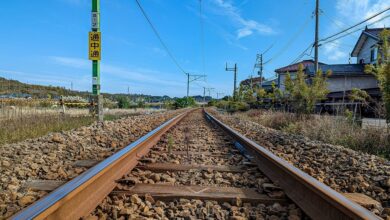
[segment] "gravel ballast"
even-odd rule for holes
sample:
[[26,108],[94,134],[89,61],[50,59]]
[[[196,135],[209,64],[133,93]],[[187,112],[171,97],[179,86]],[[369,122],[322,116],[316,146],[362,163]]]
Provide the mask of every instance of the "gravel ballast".
[[71,131],[50,134],[46,136],[17,143],[0,146],[0,185],[1,189],[0,196],[0,218],[6,218],[32,203],[46,194],[46,192],[40,191],[33,191],[24,185],[27,183],[36,180],[50,180],[67,181],[77,176],[86,170],[86,168],[73,166],[77,160],[93,160],[100,161],[116,152],[160,125],[164,122],[180,113],[180,111],[168,111],[168,112],[134,116],[112,121],[107,121],[103,123],[102,127],[95,123],[91,126],[78,128]]
[[313,141],[303,136],[289,134],[263,126],[253,122],[209,109],[208,111],[226,124],[269,150],[276,155],[282,158],[337,191],[343,193],[362,193],[378,201],[378,204],[367,208],[376,214],[386,219],[390,219],[390,162],[383,158],[365,153],[355,151],[344,147],[327,144],[317,141]]

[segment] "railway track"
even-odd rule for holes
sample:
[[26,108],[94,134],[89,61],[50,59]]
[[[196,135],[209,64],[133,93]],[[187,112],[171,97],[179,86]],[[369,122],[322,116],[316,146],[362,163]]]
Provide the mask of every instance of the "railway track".
[[[135,142],[103,161],[95,165],[86,172],[58,188],[45,197],[13,216],[12,219],[78,219],[82,217],[110,219],[122,218],[183,219],[204,219],[208,218],[223,219],[380,219],[372,213],[279,158],[257,144],[241,135],[219,121],[211,115],[198,109],[186,112],[170,120]],[[83,162],[84,166],[92,166],[95,162]]]

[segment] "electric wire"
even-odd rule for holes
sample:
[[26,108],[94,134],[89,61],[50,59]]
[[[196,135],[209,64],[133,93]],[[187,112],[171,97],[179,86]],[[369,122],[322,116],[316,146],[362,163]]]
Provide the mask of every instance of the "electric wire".
[[171,52],[167,46],[162,39],[159,33],[151,21],[151,20],[141,5],[139,1],[140,0],[135,0],[137,4],[143,15],[152,29],[154,33],[167,53],[177,67],[186,75],[188,74],[181,66]]
[[343,33],[360,25],[380,15],[384,13],[389,10],[390,10],[390,7],[387,7],[386,9],[379,12],[371,16],[356,24],[350,27],[343,30],[332,35],[318,41],[325,41],[334,37]]
[[311,17],[309,16],[298,30],[281,49],[271,58],[267,61],[263,63],[266,64],[270,63],[277,58],[287,51],[287,50],[300,35],[302,33],[303,33],[304,28],[309,24]]
[[205,74],[205,50],[204,33],[204,26],[203,17],[202,4],[202,0],[199,0],[199,7],[200,25],[200,35],[201,51],[202,65],[203,71],[204,76]]
[[[365,29],[365,27],[361,27],[361,28],[356,29],[351,32],[349,32],[336,38],[332,39],[331,39],[320,44],[321,45],[322,45],[333,42],[349,35],[358,31],[360,31]],[[367,25],[369,26],[384,20],[390,17],[390,15],[386,15],[388,16],[383,17],[380,19],[376,21],[369,24]]]

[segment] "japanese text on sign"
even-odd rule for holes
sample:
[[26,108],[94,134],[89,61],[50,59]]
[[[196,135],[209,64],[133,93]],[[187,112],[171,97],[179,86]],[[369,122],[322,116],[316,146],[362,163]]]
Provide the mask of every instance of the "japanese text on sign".
[[89,59],[92,60],[101,60],[101,32],[89,32]]

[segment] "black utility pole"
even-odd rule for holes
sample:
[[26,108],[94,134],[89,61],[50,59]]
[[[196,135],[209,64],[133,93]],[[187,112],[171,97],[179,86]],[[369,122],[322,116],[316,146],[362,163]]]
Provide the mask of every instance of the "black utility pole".
[[315,18],[316,19],[315,26],[315,40],[314,44],[315,50],[315,72],[317,73],[319,69],[318,60],[318,49],[319,43],[318,45],[319,25],[319,0],[316,0]]
[[234,68],[228,68],[227,66],[227,62],[226,64],[225,71],[233,71],[234,73],[234,87],[233,96],[233,100],[236,101],[236,91],[237,93],[236,89],[237,90],[236,88],[237,74],[237,64],[234,65]]

